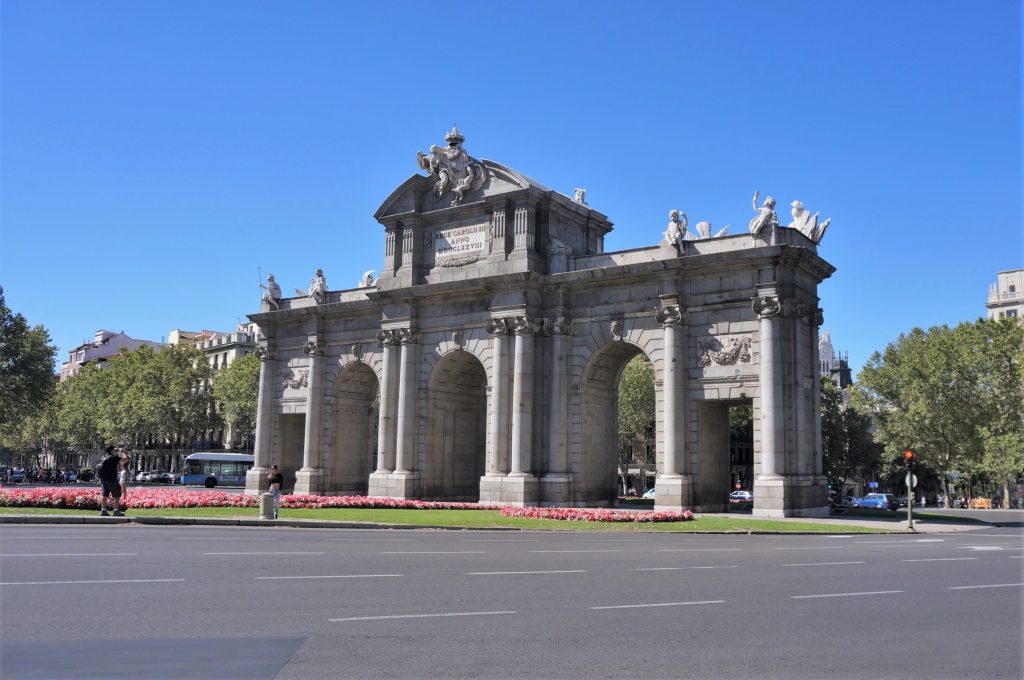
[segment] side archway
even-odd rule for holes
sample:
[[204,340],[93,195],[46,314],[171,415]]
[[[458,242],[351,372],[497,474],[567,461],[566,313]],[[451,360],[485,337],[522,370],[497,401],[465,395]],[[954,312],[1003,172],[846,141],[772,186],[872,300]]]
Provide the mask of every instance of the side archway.
[[427,388],[427,420],[425,453],[422,474],[422,496],[430,499],[474,502],[479,500],[479,483],[484,473],[486,456],[487,382],[484,366],[472,353],[460,350],[445,354],[433,367]]
[[618,496],[618,407],[619,385],[623,371],[630,360],[644,352],[638,347],[628,342],[618,341],[607,344],[592,355],[584,370],[580,386],[582,414],[581,449],[574,471],[575,483],[574,502],[583,505],[614,505]]
[[379,386],[377,376],[368,365],[360,361],[345,364],[335,381],[332,417],[332,438],[325,466],[325,489],[328,494],[367,494],[369,474],[376,468],[376,451],[379,403]]

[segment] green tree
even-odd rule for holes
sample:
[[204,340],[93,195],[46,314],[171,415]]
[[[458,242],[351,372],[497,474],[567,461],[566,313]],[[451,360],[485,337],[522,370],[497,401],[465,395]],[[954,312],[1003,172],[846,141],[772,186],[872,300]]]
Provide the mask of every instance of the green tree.
[[213,382],[213,396],[218,404],[222,419],[231,425],[233,436],[237,436],[240,440],[251,444],[255,429],[259,384],[260,362],[255,354],[249,354],[234,361],[215,375]]
[[855,403],[871,412],[875,422],[876,440],[885,447],[884,464],[894,467],[902,449],[911,448],[924,468],[938,473],[944,480],[954,469],[971,478],[999,476],[1002,480],[1020,473],[1024,455],[1021,451],[1024,427],[1022,373],[1022,330],[1014,321],[997,322],[981,320],[951,328],[944,326],[923,330],[917,327],[888,345],[884,352],[874,354],[859,375]]
[[618,444],[620,464],[623,468],[623,479],[627,473],[628,467],[634,458],[633,448],[638,437],[646,443],[655,430],[655,389],[653,367],[643,354],[636,356],[628,362],[623,370],[618,387]]
[[846,418],[841,390],[830,377],[824,375],[820,378],[821,392],[821,404],[820,408],[823,469],[834,488],[841,489],[850,474],[850,465]]
[[0,286],[0,443],[5,443],[9,437],[18,438],[25,419],[37,414],[46,404],[52,395],[56,384],[54,369],[56,347],[50,344],[49,334],[42,325],[31,327],[23,315],[13,313],[6,302]]

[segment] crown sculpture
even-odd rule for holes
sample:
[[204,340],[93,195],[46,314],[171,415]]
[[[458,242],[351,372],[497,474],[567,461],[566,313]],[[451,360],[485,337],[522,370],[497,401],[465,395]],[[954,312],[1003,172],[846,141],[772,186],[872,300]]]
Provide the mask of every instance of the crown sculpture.
[[482,163],[468,155],[462,145],[465,139],[455,126],[444,136],[448,146],[443,148],[432,145],[427,153],[417,151],[417,160],[419,167],[438,179],[434,185],[434,192],[439,199],[451,190],[456,195],[451,202],[452,207],[460,205],[466,192],[476,190],[482,187],[488,177],[488,170]]

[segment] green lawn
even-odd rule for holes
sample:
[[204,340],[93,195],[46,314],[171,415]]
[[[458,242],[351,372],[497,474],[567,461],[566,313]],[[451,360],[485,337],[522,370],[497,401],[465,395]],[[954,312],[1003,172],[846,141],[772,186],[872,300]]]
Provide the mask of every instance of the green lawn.
[[[281,509],[279,518],[419,526],[431,526],[508,529],[536,529],[582,531],[637,532],[675,532],[710,533],[733,532],[854,533],[877,533],[885,531],[856,525],[821,524],[810,521],[783,521],[756,519],[742,515],[727,517],[706,517],[687,522],[646,523],[642,524],[626,523],[582,522],[503,517],[498,510],[432,510],[366,509],[351,508],[347,509]],[[148,510],[131,509],[130,516],[209,518],[258,518],[258,510],[245,508],[167,508]],[[50,514],[98,516],[97,511],[53,509],[49,508],[21,508],[1,507],[0,515]]]

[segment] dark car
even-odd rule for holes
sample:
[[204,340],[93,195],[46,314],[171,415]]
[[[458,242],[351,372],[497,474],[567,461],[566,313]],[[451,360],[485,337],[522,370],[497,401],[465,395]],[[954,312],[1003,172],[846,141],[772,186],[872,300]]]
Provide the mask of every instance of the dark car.
[[854,507],[865,509],[878,509],[896,511],[899,507],[898,502],[893,494],[871,493],[864,497],[855,501]]

